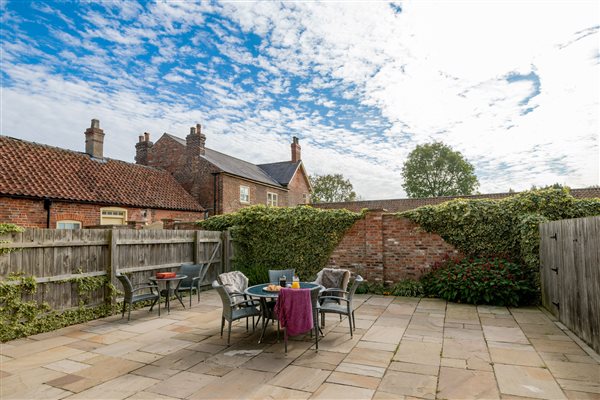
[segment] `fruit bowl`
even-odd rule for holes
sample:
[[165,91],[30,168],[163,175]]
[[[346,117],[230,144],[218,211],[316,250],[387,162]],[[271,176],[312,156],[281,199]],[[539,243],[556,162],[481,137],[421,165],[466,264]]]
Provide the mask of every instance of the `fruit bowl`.
[[176,273],[174,272],[157,272],[156,274],[156,278],[159,279],[175,278],[176,277]]

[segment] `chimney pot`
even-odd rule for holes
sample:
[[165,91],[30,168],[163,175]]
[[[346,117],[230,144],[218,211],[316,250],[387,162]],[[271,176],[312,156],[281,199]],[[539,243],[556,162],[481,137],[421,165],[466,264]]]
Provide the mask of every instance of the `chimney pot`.
[[100,123],[98,119],[92,119],[91,122],[91,128],[95,128],[99,129],[100,127]]
[[144,141],[149,142],[150,140],[150,133],[146,132],[144,134]]
[[196,128],[194,127],[190,127],[190,135],[195,135],[196,133]]
[[196,124],[196,131],[199,136],[201,133],[201,124]]
[[140,143],[144,142],[144,135],[140,135],[139,137],[139,141]]

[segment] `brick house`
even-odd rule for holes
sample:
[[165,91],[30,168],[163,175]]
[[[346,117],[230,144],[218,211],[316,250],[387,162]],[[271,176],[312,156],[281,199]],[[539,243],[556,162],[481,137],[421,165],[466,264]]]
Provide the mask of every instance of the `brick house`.
[[301,149],[298,138],[294,137],[291,146],[291,159],[287,161],[256,165],[205,147],[206,137],[201,131],[201,126],[198,124],[190,129],[190,133],[185,140],[167,133],[163,134],[156,143],[150,142],[150,135],[146,133],[139,137],[139,141],[136,145],[136,163],[161,168],[171,173],[175,178],[211,215],[234,212],[245,206],[260,204],[279,206],[292,206],[309,203],[311,188],[301,157]]
[[104,132],[100,128],[98,120],[92,120],[91,127],[85,131],[86,143],[85,153],[39,144],[0,135],[0,222],[14,223],[24,227],[53,228],[83,228],[102,225],[132,225],[137,227],[152,224],[160,227],[163,220],[176,220],[191,221],[204,218],[204,210],[168,172],[155,168],[124,162],[103,157]]

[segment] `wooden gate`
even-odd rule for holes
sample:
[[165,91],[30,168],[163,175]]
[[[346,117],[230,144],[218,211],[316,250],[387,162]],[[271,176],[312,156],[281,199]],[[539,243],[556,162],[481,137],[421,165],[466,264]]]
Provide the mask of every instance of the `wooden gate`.
[[553,314],[573,332],[598,352],[600,352],[600,216],[593,217],[556,221],[540,224],[540,274],[543,306]]

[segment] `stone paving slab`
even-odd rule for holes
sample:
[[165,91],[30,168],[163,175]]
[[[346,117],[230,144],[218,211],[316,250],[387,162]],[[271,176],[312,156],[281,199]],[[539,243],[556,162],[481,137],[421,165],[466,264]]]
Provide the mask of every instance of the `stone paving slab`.
[[600,357],[578,342],[546,313],[535,307],[515,308],[453,304],[442,300],[363,295],[356,295],[356,330],[350,335],[347,319],[329,315],[317,352],[309,334],[290,338],[286,355],[281,341],[276,342],[275,325],[269,326],[263,343],[257,344],[259,331],[246,330],[245,322],[233,323],[230,347],[220,335],[221,303],[215,291],[202,292],[200,305],[194,296],[192,308],[174,305],[170,315],[149,314],[146,309],[134,311],[130,322],[118,315],[5,343],[0,346],[0,399],[187,399],[512,399],[600,399]]

